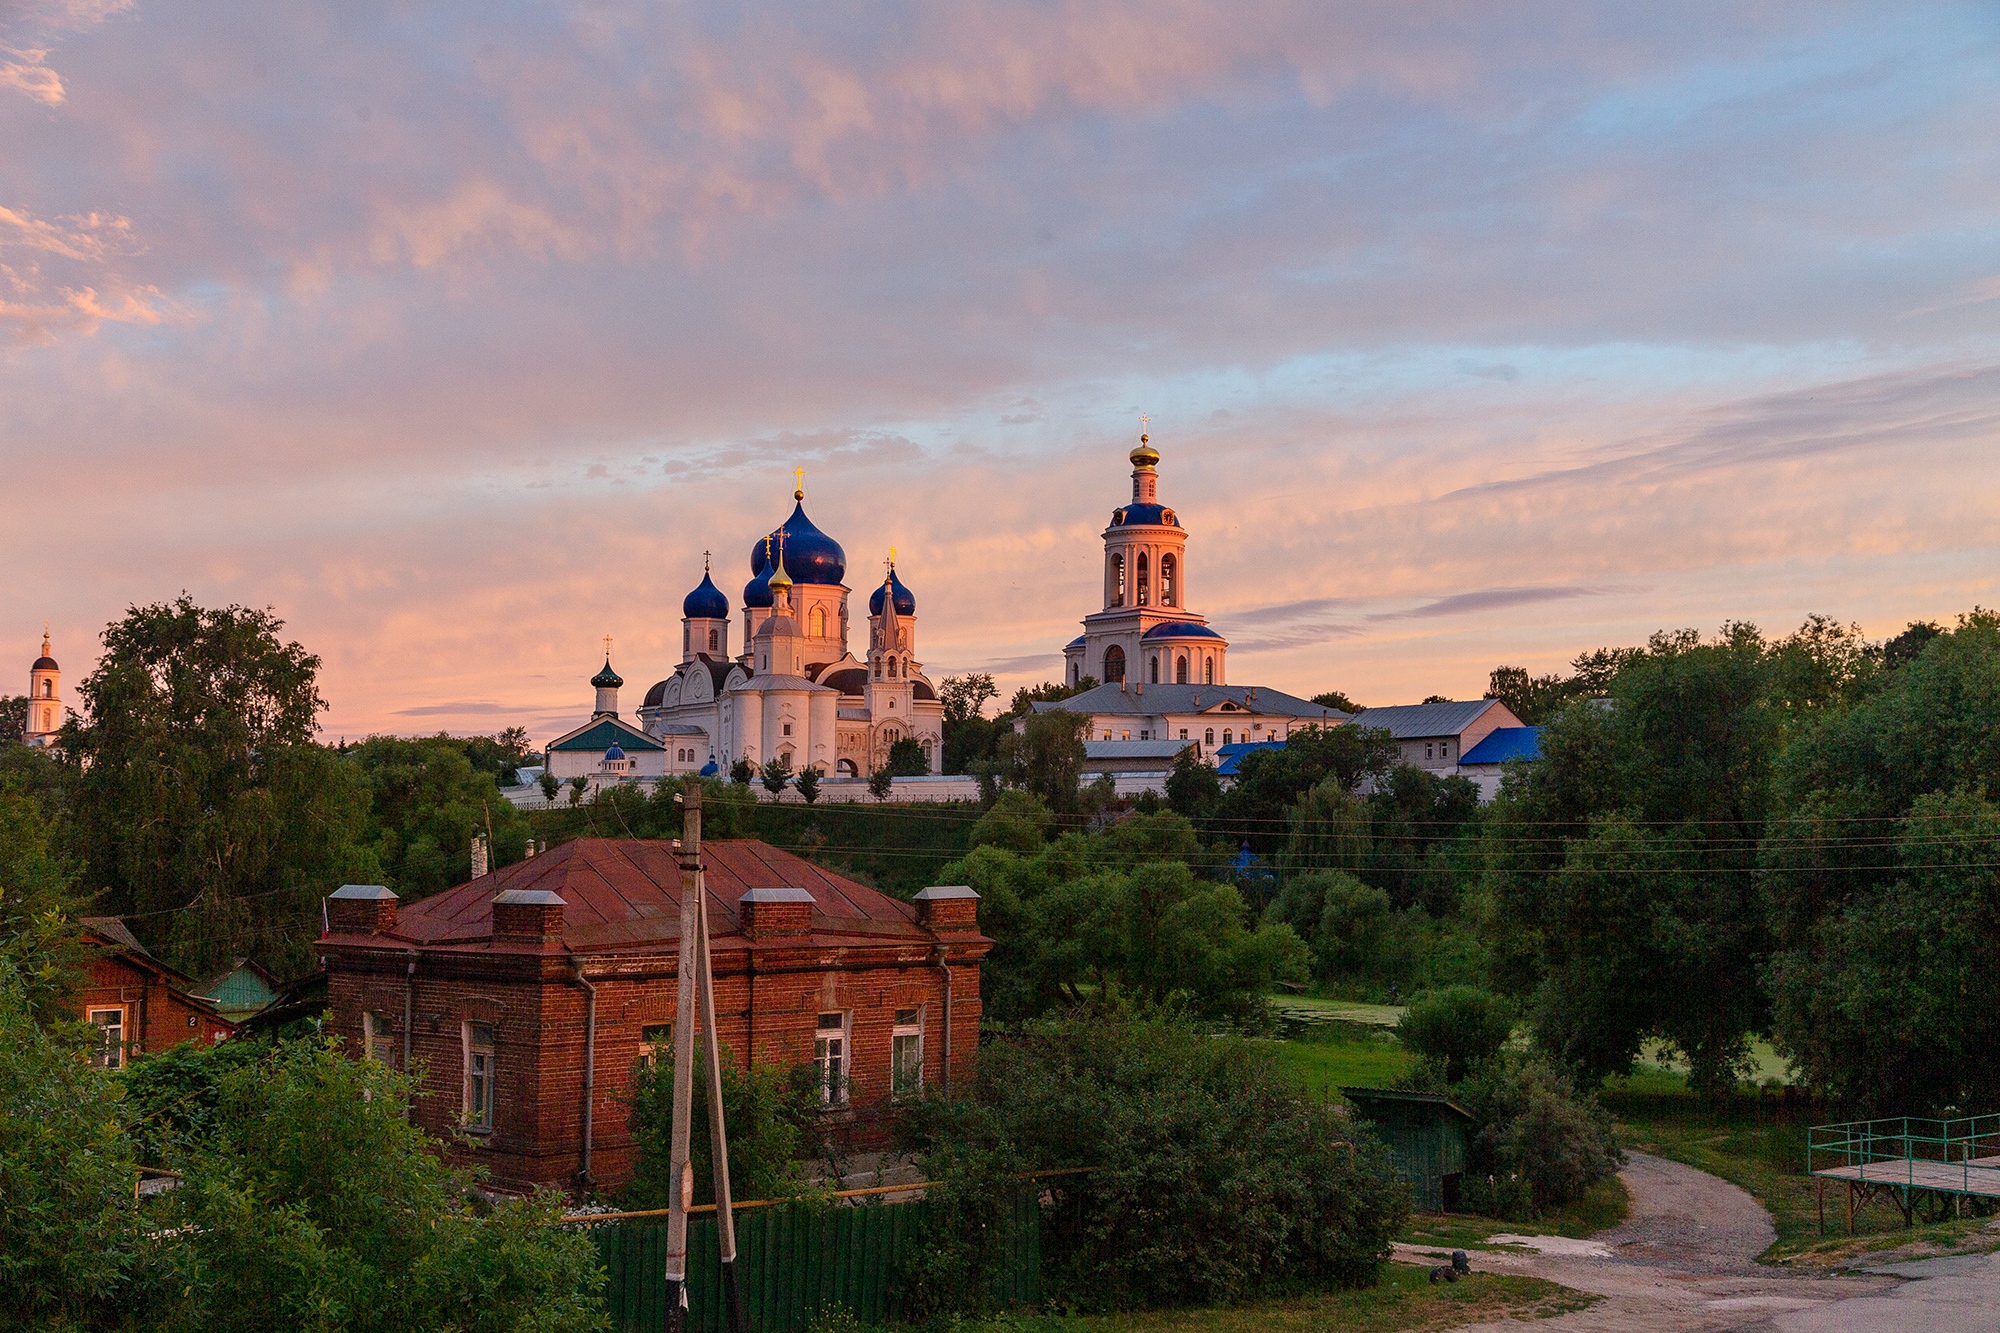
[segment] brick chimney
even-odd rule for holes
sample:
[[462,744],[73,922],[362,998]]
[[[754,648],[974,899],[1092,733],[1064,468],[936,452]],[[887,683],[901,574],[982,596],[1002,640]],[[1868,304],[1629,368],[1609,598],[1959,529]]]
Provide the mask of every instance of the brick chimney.
[[753,888],[745,892],[739,900],[739,927],[743,934],[752,939],[808,935],[811,929],[811,916],[814,900],[808,891],[791,885]]
[[938,931],[977,931],[977,894],[970,886],[929,886],[915,895],[918,925]]
[[565,901],[554,891],[511,889],[496,894],[493,900],[493,937],[497,942],[541,944],[557,941],[562,936]]
[[384,886],[348,884],[334,891],[327,900],[327,924],[329,933],[346,934],[371,934],[389,931],[395,923],[398,896]]

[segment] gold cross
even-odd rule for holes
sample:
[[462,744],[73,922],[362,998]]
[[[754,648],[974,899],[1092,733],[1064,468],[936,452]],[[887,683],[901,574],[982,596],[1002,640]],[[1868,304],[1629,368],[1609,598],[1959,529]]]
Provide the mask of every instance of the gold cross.
[[796,489],[802,497],[804,468],[798,466],[795,470],[795,477]]
[[1149,421],[1149,416],[1142,414],[1141,420],[1142,428],[1142,433],[1145,433],[1147,429]]
[[604,639],[606,659],[608,661],[611,654],[613,640],[611,635],[607,634]]
[[707,575],[710,571],[710,566],[711,552],[705,549],[704,554],[704,571]]

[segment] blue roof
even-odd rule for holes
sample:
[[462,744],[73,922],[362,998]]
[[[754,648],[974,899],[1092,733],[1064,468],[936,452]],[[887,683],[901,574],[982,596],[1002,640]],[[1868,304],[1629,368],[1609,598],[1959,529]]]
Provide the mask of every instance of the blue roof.
[[743,603],[746,608],[771,608],[774,604],[774,596],[770,590],[768,578],[770,570],[764,570],[753,576],[745,586],[743,594]]
[[615,740],[604,752],[603,758],[607,761],[617,761],[625,759],[625,752]]
[[1113,510],[1112,526],[1147,525],[1181,527],[1172,508],[1153,503],[1136,503]]
[[1459,761],[1461,765],[1500,763],[1515,760],[1534,760],[1540,758],[1538,725],[1497,729],[1486,736],[1470,750],[1462,754]]
[[712,755],[708,761],[699,771],[698,776],[705,778],[719,776],[720,771],[717,763]]
[[683,616],[690,619],[728,619],[729,607],[725,594],[713,583],[709,573],[705,569],[703,580],[683,601]]
[[1240,759],[1252,751],[1270,749],[1284,749],[1285,741],[1281,741],[1239,742],[1216,747],[1213,752],[1219,760],[1217,767],[1218,774],[1224,776],[1238,775]]
[[1153,627],[1143,634],[1142,640],[1170,639],[1223,639],[1220,634],[1207,626],[1193,621],[1167,621]]
[[597,688],[617,688],[622,686],[623,682],[613,669],[607,656],[603,669],[599,673],[591,678],[590,684]]
[[769,534],[773,554],[766,556],[765,539],[760,538],[753,547],[751,569],[753,575],[763,575],[776,553],[782,534],[784,566],[788,575],[795,583],[840,585],[845,577],[845,553],[836,541],[816,527],[805,514],[800,497],[792,514],[781,527]]
[[878,586],[870,597],[868,607],[870,616],[878,616],[882,614],[884,603],[884,586],[894,589],[896,613],[900,616],[912,616],[916,614],[916,603],[913,595],[901,582],[892,565],[886,585]]

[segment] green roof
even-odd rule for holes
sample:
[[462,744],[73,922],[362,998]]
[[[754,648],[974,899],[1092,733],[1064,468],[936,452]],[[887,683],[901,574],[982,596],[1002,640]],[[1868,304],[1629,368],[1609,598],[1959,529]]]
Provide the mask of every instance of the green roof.
[[260,969],[244,961],[240,961],[233,969],[205,984],[198,993],[215,1002],[218,1010],[226,1018],[258,1012],[275,998],[276,992]]
[[662,751],[667,747],[635,729],[606,718],[571,737],[549,747],[552,751],[569,752],[603,752],[615,742],[628,753],[637,750]]

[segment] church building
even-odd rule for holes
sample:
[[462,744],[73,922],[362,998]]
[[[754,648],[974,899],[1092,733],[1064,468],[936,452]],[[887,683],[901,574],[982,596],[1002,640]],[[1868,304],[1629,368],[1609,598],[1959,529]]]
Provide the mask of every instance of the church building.
[[[682,661],[646,693],[634,725],[617,716],[617,679],[608,660],[598,678],[598,711],[591,722],[550,743],[549,770],[564,779],[588,771],[607,781],[685,774],[724,775],[740,759],[758,767],[777,759],[795,772],[816,767],[828,781],[861,780],[885,765],[896,742],[913,739],[922,748],[930,773],[942,772],[943,706],[915,654],[917,603],[890,560],[868,598],[865,658],[849,650],[851,614],[845,551],[805,515],[801,480],[789,519],[753,544],[741,611],[741,650],[731,652],[731,632],[739,626],[710,568],[683,601]],[[601,769],[614,742],[631,769],[621,775]]]
[[45,748],[55,743],[62,721],[59,665],[50,654],[50,637],[45,627],[41,653],[31,666],[22,740],[30,747]]

